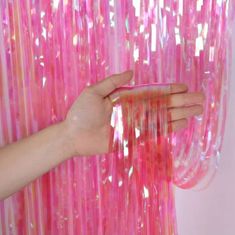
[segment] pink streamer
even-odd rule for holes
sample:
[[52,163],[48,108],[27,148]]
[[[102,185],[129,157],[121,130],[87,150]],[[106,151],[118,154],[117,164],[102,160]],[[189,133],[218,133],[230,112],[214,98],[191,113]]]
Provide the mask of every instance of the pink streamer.
[[[164,156],[173,157],[173,184],[183,188],[188,188],[198,185],[202,187],[208,183],[218,167],[226,117],[228,89],[230,46],[230,34],[234,12],[234,1],[208,0],[201,1],[179,0],[162,0],[110,1],[54,0],[50,2],[43,0],[34,1],[2,0],[0,4],[0,142],[1,146],[20,139],[63,119],[72,103],[86,85],[92,84],[108,75],[128,69],[134,69],[134,82],[129,85],[157,83],[184,82],[188,85],[190,91],[205,91],[206,96],[205,114],[201,117],[192,118],[188,128],[169,137],[170,145],[164,142],[167,138],[163,138],[162,148],[168,148]],[[122,172],[126,167],[128,174],[132,166],[129,162],[125,167],[115,165],[124,163],[115,155],[103,155],[90,158],[74,158],[57,167],[19,192],[0,203],[0,234],[11,234],[15,235],[28,234],[59,234],[177,234],[173,199],[172,182],[157,181],[146,171],[146,175],[140,177],[141,182],[136,184],[140,188],[148,182],[149,198],[144,199],[143,194],[130,203],[130,208],[122,203],[129,187],[133,193],[135,184],[123,173],[123,184],[126,188],[117,193],[119,180],[118,171]],[[153,146],[150,155],[146,155],[146,150],[138,149],[137,154],[127,158],[132,161],[134,157],[154,159],[157,146]],[[149,204],[148,217],[142,215],[140,222],[133,210]],[[169,198],[166,206],[170,222],[166,225],[167,217],[156,213]],[[159,196],[154,195],[154,185],[159,188]],[[164,122],[161,122],[162,132],[164,134]],[[166,192],[161,202],[157,201]],[[155,218],[162,219],[156,224]],[[156,115],[164,115],[164,110]],[[153,166],[150,170],[156,174]],[[166,191],[160,189],[166,186]]]

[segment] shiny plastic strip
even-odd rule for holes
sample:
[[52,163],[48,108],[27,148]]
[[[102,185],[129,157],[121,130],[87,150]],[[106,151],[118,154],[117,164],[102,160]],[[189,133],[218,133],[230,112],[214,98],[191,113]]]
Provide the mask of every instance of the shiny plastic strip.
[[[226,117],[229,82],[229,61],[232,49],[230,44],[235,4],[234,0],[133,0],[127,1],[109,0],[54,0],[50,1],[46,0],[0,0],[0,145],[2,146],[22,138],[63,119],[72,103],[86,85],[92,84],[108,75],[128,69],[134,69],[134,78],[130,85],[136,85],[158,83],[183,82],[188,85],[190,91],[205,91],[206,97],[205,112],[203,116],[191,118],[188,128],[171,136],[171,154],[173,161],[173,184],[183,188],[189,188],[196,185],[203,186],[210,182],[219,162]],[[73,234],[115,234],[111,225],[105,221],[115,224],[116,217],[110,222],[115,205],[119,202],[109,178],[116,169],[111,160],[119,156],[103,155],[90,158],[74,158],[57,167],[19,192],[0,203],[0,233],[18,235],[25,234],[29,235],[48,234],[56,235]],[[150,197],[154,197],[153,188],[148,188]],[[144,218],[154,224],[155,217]],[[112,205],[106,210],[102,203]],[[122,103],[124,109],[132,108]],[[158,209],[160,204],[150,210]],[[126,216],[129,207],[125,207]],[[136,208],[142,208],[139,203]],[[143,230],[147,235],[149,230]],[[144,181],[141,175],[140,180]]]

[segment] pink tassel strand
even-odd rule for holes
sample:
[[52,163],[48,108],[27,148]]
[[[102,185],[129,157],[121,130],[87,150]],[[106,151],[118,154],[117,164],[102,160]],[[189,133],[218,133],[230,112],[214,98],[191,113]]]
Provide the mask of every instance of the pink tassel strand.
[[142,93],[135,97],[122,96],[114,104],[112,122],[114,133],[111,145],[116,151],[108,155],[74,158],[60,165],[15,194],[0,203],[0,235],[72,235],[157,234],[168,235],[177,234],[173,191],[174,185],[184,188],[204,187],[211,181],[219,162],[226,117],[229,81],[231,48],[231,28],[234,24],[235,1],[231,0],[206,0],[202,1],[180,0],[101,0],[87,1],[81,0],[23,0],[1,0],[0,5],[0,145],[3,146],[28,136],[52,124],[63,120],[69,108],[85,86],[96,82],[111,74],[130,69],[134,69],[134,80],[128,85],[143,89],[142,85],[147,84],[147,98],[154,84],[168,84],[174,82],[182,82],[187,84],[190,91],[204,91],[206,95],[205,114],[190,119],[188,128],[177,133],[167,135],[166,108],[165,95],[170,87],[158,85],[159,96],[156,100],[143,98]]

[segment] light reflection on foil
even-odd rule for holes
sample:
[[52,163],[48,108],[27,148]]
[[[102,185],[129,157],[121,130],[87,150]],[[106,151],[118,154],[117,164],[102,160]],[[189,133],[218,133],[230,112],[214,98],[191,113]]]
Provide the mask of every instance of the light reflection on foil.
[[[1,0],[0,9],[0,145],[4,145],[24,137],[63,119],[68,109],[84,87],[102,79],[106,76],[128,69],[134,69],[135,73],[131,85],[155,83],[185,82],[191,91],[205,90],[207,95],[204,115],[195,117],[190,120],[188,129],[172,136],[172,154],[174,158],[174,184],[184,188],[189,188],[198,184],[203,178],[208,180],[214,174],[214,170],[218,165],[224,130],[228,89],[228,56],[232,15],[234,15],[234,1],[224,0],[161,0],[111,1],[55,0],[51,1],[41,0],[35,1],[31,0],[19,1]],[[156,162],[148,155],[140,164],[136,164],[136,153],[132,151],[127,143],[124,159],[122,145],[123,141],[129,142],[120,119],[113,118],[113,122],[120,123],[114,137],[120,151],[117,155],[113,154],[88,158],[73,158],[31,184],[19,193],[0,203],[0,233],[17,235],[62,234],[134,234],[127,232],[137,229],[139,234],[177,234],[173,211],[168,225],[165,220],[160,220],[170,211],[159,203],[162,195],[173,198],[171,184],[158,184],[154,181]],[[144,148],[147,142],[141,137],[142,118],[133,133],[140,147]],[[158,233],[148,226],[154,216]],[[128,192],[129,187],[132,192],[139,191],[141,196],[137,199]],[[122,110],[120,106],[113,114],[121,117]],[[152,144],[153,156],[158,156],[156,146]],[[138,211],[137,217],[131,217],[130,212]],[[134,171],[127,178],[132,166]],[[146,187],[145,193],[143,198],[143,187]],[[155,183],[150,186],[148,180]],[[151,134],[156,135],[154,129]],[[147,204],[151,206],[148,211]]]

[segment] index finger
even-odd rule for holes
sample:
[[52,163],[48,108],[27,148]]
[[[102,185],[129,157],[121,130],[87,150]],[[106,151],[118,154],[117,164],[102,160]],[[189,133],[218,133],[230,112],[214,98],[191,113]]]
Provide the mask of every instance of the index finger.
[[188,86],[186,84],[182,83],[173,83],[171,84],[170,85],[170,94],[181,93],[187,92],[188,90]]
[[165,95],[181,93],[187,92],[188,88],[186,84],[180,83],[164,84],[160,84],[154,83],[156,84],[148,84],[133,86],[125,86],[114,90],[109,96],[111,98],[112,102],[116,102],[119,98],[123,98],[132,97],[138,98],[141,100],[153,98],[158,97]]

